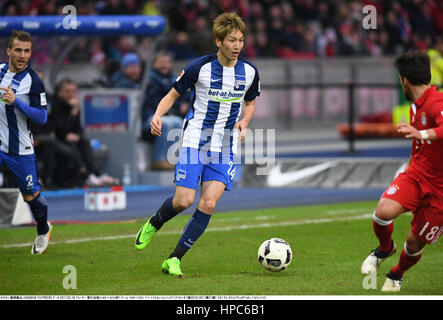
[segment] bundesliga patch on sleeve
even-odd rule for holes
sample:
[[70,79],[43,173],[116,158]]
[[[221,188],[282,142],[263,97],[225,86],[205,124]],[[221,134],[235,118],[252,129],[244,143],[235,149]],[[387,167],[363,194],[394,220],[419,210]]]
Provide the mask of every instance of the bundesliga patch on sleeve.
[[176,83],[177,82],[181,79],[185,72],[183,69],[182,71],[178,76],[176,79]]
[[43,92],[44,93],[40,93],[40,105],[42,106],[46,106],[47,104],[46,94]]

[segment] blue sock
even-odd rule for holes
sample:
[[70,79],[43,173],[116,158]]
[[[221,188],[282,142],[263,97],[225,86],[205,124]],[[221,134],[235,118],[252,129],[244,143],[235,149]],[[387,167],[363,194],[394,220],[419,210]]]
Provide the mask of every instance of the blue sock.
[[195,212],[185,227],[182,235],[174,251],[170,257],[176,257],[181,259],[186,252],[190,249],[197,240],[203,233],[207,227],[209,223],[211,216],[200,211],[197,208]]
[[37,197],[30,201],[28,203],[33,216],[37,223],[37,232],[39,235],[47,233],[49,231],[49,227],[47,223],[47,217],[48,205],[46,200],[40,193]]
[[151,218],[150,222],[158,231],[162,226],[162,225],[177,215],[179,213],[174,210],[172,201],[174,197],[168,197],[164,202],[155,215]]

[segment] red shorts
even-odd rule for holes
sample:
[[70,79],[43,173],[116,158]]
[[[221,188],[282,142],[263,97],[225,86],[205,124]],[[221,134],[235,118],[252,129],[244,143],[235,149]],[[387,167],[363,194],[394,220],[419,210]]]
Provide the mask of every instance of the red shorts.
[[411,231],[416,237],[425,243],[435,243],[443,231],[443,199],[436,196],[428,182],[407,172],[399,174],[382,195],[383,198],[388,198],[397,201],[406,209],[412,211],[414,217],[411,223]]

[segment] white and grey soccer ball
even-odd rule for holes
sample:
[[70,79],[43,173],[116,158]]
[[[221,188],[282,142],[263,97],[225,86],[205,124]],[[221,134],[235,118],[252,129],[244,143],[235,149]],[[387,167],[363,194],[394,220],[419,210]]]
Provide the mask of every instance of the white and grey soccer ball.
[[284,240],[279,238],[271,238],[271,239],[264,241],[259,248],[258,253],[258,259],[260,264],[266,269],[270,271],[277,272],[281,271],[287,268],[290,264],[292,260],[292,252],[291,248],[288,243]]

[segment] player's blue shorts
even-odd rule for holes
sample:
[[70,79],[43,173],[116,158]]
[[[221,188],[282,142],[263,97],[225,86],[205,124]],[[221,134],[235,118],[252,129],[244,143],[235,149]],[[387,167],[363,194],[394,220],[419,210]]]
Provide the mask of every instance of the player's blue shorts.
[[176,185],[196,190],[201,180],[201,182],[216,180],[225,184],[225,190],[230,191],[235,174],[235,168],[234,155],[227,155],[220,152],[202,151],[192,148],[184,147],[180,149],[178,160],[175,169],[175,177],[174,181]]
[[40,185],[38,181],[37,164],[36,158],[34,154],[28,155],[18,155],[8,154],[0,151],[0,166],[3,162],[11,170],[15,177],[15,180],[22,194],[33,194],[41,189]]

